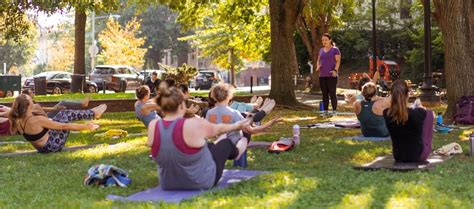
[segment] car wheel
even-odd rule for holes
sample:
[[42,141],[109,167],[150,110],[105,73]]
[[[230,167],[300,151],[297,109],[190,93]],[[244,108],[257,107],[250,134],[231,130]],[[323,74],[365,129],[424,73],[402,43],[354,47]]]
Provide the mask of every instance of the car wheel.
[[97,93],[97,90],[95,86],[91,85],[88,87],[89,93]]
[[195,90],[198,91],[199,89],[198,85],[197,87],[196,85]]
[[62,94],[62,89],[59,87],[57,86],[53,88],[52,94]]

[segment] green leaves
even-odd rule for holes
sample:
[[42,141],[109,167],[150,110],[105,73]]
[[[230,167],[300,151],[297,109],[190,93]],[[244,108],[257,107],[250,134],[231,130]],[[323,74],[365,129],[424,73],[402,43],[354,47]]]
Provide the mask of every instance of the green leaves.
[[141,48],[145,42],[145,38],[137,38],[137,36],[140,32],[140,24],[138,20],[133,19],[124,26],[122,26],[112,18],[109,18],[106,29],[99,34],[99,40],[102,50],[98,56],[98,61],[104,64],[117,64],[134,66],[136,68],[141,68],[144,63],[144,56],[146,52],[147,48]]

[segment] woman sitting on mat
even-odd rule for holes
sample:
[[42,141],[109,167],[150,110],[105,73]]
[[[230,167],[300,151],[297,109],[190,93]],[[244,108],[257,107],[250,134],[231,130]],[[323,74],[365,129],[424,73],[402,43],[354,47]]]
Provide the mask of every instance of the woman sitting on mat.
[[[153,102],[149,100],[150,98],[151,92],[148,86],[147,85],[143,85],[136,89],[136,94],[137,100],[134,106],[136,115],[139,120],[146,126],[147,128],[151,120],[157,119],[161,119],[157,112],[161,112],[161,108],[158,106]],[[141,110],[145,110],[146,108],[146,112]],[[144,112],[148,114],[143,114]]]
[[33,100],[27,95],[21,93],[15,100],[12,106],[9,116],[11,123],[12,131],[20,134],[36,148],[41,153],[48,153],[61,151],[65,144],[70,130],[95,130],[99,126],[91,122],[84,124],[69,123],[74,120],[99,118],[106,110],[107,106],[104,104],[88,110],[62,110],[58,112],[52,120],[44,116],[33,116]]
[[[233,96],[234,88],[231,84],[220,83],[212,87],[211,92],[211,97],[215,102],[215,107],[206,112],[206,120],[207,120],[213,123],[220,124],[222,123],[229,124],[235,123],[241,120],[244,120],[248,113],[242,113],[229,107],[229,103]],[[257,133],[269,127],[280,120],[279,118],[276,118],[260,126],[254,128],[250,127],[243,132],[241,131],[235,131],[228,133],[228,138],[235,144],[243,137],[250,139],[251,134]],[[274,105],[274,101],[269,99],[268,107],[263,108],[270,108],[261,111],[266,114],[258,117],[263,117],[267,114],[265,110],[270,111]],[[253,117],[259,116],[257,114]]]
[[160,95],[157,99],[159,106],[161,106],[165,114],[164,118],[160,120],[157,119],[150,122],[148,130],[148,145],[151,146],[151,155],[158,164],[158,168],[161,187],[166,190],[180,190],[207,189],[216,185],[222,175],[226,160],[229,159],[238,159],[246,149],[248,143],[247,139],[240,140],[235,146],[228,138],[221,139],[214,143],[207,143],[206,139],[228,132],[242,129],[250,125],[250,120],[242,120],[233,124],[213,124],[201,118],[196,117],[190,118],[183,118],[186,111],[185,99],[183,93],[177,88],[168,89],[160,89]]
[[432,147],[432,141],[433,123],[434,117],[432,111],[419,107],[413,108],[408,108],[408,95],[409,89],[407,83],[402,80],[396,80],[391,87],[391,103],[389,108],[383,111],[384,118],[391,137],[393,153],[394,159],[398,162],[425,162],[430,154]]
[[354,105],[354,110],[360,123],[362,134],[366,137],[385,137],[389,135],[388,129],[387,129],[383,115],[383,110],[388,108],[388,104],[380,99],[376,99],[376,87],[374,83],[368,82],[362,87],[362,91],[363,101],[357,101]]

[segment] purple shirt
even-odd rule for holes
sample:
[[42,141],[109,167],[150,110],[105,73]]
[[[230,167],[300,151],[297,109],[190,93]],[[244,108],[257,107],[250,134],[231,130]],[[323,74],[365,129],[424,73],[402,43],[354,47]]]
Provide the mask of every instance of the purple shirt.
[[319,76],[322,77],[332,77],[332,74],[329,72],[335,69],[336,65],[336,61],[335,57],[336,55],[340,55],[340,52],[338,48],[336,47],[332,47],[328,52],[324,52],[324,48],[325,47],[321,48],[319,53],[320,59],[320,72]]

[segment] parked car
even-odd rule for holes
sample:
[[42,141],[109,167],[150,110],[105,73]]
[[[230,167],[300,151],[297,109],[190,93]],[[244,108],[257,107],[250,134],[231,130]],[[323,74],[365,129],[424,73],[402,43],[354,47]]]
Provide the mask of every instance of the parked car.
[[166,72],[165,70],[149,69],[145,70],[143,70],[139,72],[140,76],[140,77],[142,80],[147,81],[150,77],[152,73],[153,72],[157,72],[157,75],[159,79],[161,79],[163,74],[167,73]]
[[[49,71],[47,72],[43,72],[36,75],[25,80],[23,85],[23,89],[30,89],[35,90],[34,78],[41,77],[46,77],[46,92],[50,94],[60,94],[70,92],[71,88],[72,78],[72,73],[60,71]],[[97,91],[97,84],[90,81],[86,81],[87,89],[88,87],[89,92],[96,93]]]
[[96,83],[99,90],[105,89],[108,90],[112,90],[116,92],[123,92],[126,90],[133,90],[139,87],[143,82],[143,80],[139,73],[137,73],[133,67],[121,65],[98,65],[90,75],[90,80]]
[[218,83],[222,80],[218,72],[217,71],[209,70],[201,70],[195,78],[195,84],[194,82],[195,88],[196,90],[203,89],[210,89],[213,85]]

